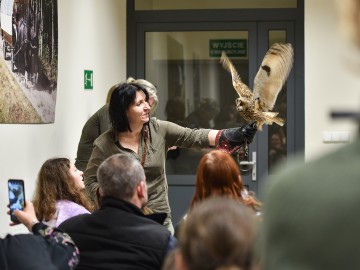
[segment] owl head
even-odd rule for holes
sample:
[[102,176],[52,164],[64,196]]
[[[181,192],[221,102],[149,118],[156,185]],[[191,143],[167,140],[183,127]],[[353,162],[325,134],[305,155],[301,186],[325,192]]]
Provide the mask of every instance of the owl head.
[[237,111],[241,112],[244,111],[245,102],[244,101],[240,96],[239,98],[238,98],[235,100],[236,106]]

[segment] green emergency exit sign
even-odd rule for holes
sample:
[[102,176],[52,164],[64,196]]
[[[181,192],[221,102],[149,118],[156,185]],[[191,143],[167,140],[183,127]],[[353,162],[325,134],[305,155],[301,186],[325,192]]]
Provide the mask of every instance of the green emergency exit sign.
[[223,50],[229,57],[246,57],[247,55],[247,40],[245,39],[210,39],[209,42],[209,56],[212,57],[220,57]]
[[92,90],[93,88],[93,71],[91,70],[84,70],[84,89],[87,90]]

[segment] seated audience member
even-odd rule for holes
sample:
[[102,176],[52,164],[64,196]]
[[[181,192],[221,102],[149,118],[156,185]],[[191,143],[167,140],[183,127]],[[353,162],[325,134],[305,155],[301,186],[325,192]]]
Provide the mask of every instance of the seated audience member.
[[[49,227],[44,224],[39,222],[35,214],[33,205],[30,201],[26,201],[25,207],[23,211],[18,210],[14,210],[14,214],[22,224],[24,224],[32,234],[7,235],[4,239],[0,239],[0,270],[56,270],[75,269],[79,260],[79,252],[69,235],[56,228]],[[16,225],[15,223],[10,223],[11,226]]]
[[200,270],[217,269],[226,270],[255,269],[255,265],[253,257],[253,244],[256,221],[253,214],[250,209],[238,201],[224,197],[211,197],[198,204],[192,209],[180,230],[179,245],[179,251],[175,254],[176,270]]
[[[198,203],[211,196],[224,196],[241,202],[256,212],[260,212],[261,203],[249,192],[245,188],[243,184],[238,166],[230,154],[221,150],[212,150],[204,155],[201,159],[196,174],[196,188],[190,207],[191,209]],[[181,220],[176,229],[175,235],[178,236],[178,231],[182,221]],[[186,215],[182,218],[185,219]]]
[[[111,128],[110,120],[109,115],[109,104],[111,95],[113,91],[118,85],[118,83],[109,89],[106,100],[106,104],[102,107],[90,117],[83,127],[81,137],[78,146],[77,157],[74,165],[82,171],[85,171],[93,149],[93,144],[96,138],[100,136],[103,132]],[[149,104],[151,107],[151,113],[154,112],[158,104],[157,89],[154,85],[146,80],[142,79],[135,79],[130,76],[127,80],[128,83],[134,83],[138,84],[142,86],[148,91],[149,95]]]
[[250,193],[244,187],[238,166],[230,154],[221,150],[212,150],[201,158],[196,175],[196,189],[191,204],[191,208],[199,202],[211,196],[225,196],[239,201],[250,207],[256,212],[260,211],[261,203]]
[[66,158],[53,158],[44,162],[39,172],[34,195],[33,202],[37,217],[45,224],[49,226],[57,227],[65,220],[71,217],[81,214],[90,213],[94,208],[93,204],[87,196],[83,179],[83,172],[79,170]]
[[157,269],[161,269],[164,257],[176,244],[176,239],[170,235],[170,230],[145,216],[141,210],[148,200],[146,180],[144,171],[139,161],[127,154],[116,154],[104,160],[98,169],[97,174],[101,199],[100,208],[89,215],[83,215],[72,218],[62,223],[60,227],[73,238],[81,253],[81,260],[77,269]]

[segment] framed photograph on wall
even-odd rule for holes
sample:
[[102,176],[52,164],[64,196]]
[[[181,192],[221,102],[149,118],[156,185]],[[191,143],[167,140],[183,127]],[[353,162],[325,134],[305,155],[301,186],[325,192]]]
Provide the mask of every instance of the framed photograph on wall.
[[57,0],[0,0],[1,36],[0,45],[1,49],[0,56],[0,123],[53,123],[55,118],[56,97],[57,89],[58,55],[58,19]]

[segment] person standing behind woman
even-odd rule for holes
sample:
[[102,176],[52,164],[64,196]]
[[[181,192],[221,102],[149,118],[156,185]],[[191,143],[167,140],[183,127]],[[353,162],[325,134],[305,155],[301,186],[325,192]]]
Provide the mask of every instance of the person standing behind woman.
[[214,146],[230,151],[234,151],[244,144],[251,143],[257,130],[256,124],[250,124],[237,128],[218,131],[219,130],[201,129],[189,129],[167,121],[162,121],[155,118],[150,118],[149,95],[147,89],[139,84],[131,83],[123,83],[118,85],[112,94],[109,106],[109,113],[112,129],[105,132],[96,139],[94,143],[94,148],[85,173],[85,185],[89,196],[96,203],[99,186],[96,173],[98,168],[103,160],[114,154],[121,153],[127,153],[134,156],[141,164],[144,168],[147,180],[149,201],[148,199],[147,207],[155,213],[166,213],[167,217],[164,223],[173,234],[174,231],[171,220],[171,214],[168,196],[168,187],[166,178],[165,167],[166,156],[169,147],[174,146],[188,148],[207,148]]
[[85,188],[83,180],[83,172],[77,169],[73,163],[72,164],[68,158],[54,158],[52,159],[48,159],[42,166],[39,172],[34,195],[33,202],[36,215],[43,223],[49,226],[57,227],[65,220],[71,217],[82,214],[88,214],[95,209],[85,192]]
[[77,156],[75,160],[75,166],[82,171],[85,171],[87,164],[92,152],[93,144],[96,138],[102,133],[107,130],[111,127],[108,113],[109,103],[112,91],[116,88],[116,84],[109,89],[106,100],[106,104],[97,111],[88,119],[83,127],[79,143],[78,142]]
[[[117,86],[116,84],[109,89],[106,100],[106,104],[103,106],[88,119],[84,126],[82,130],[81,137],[78,146],[77,152],[77,156],[75,162],[75,166],[82,171],[85,171],[90,157],[93,149],[93,144],[96,138],[100,136],[102,133],[111,128],[111,125],[109,117],[109,104],[111,95],[113,91]],[[146,80],[142,79],[135,79],[130,76],[127,80],[128,83],[137,83],[144,87],[149,93],[149,104],[151,107],[151,113],[154,112],[158,104],[157,89],[154,85]]]

